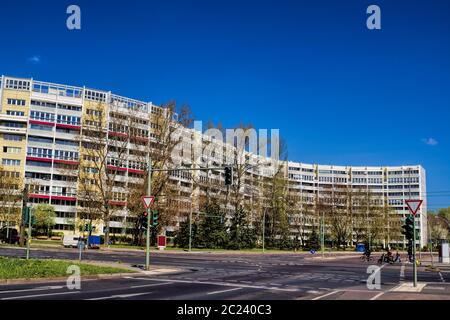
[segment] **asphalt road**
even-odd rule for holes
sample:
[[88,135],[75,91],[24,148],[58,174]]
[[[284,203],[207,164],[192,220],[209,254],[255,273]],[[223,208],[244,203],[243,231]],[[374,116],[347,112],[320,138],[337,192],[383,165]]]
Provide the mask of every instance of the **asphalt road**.
[[[170,253],[158,252],[151,255],[151,265],[158,267],[178,268],[179,272],[158,275],[136,274],[101,280],[82,280],[81,290],[68,290],[65,281],[4,285],[0,285],[0,300],[43,299],[55,299],[59,300],[80,299],[105,300],[112,299],[130,299],[134,300],[149,299],[193,300],[237,300],[314,299],[318,300],[327,299],[450,299],[450,272],[431,272],[419,267],[418,280],[425,286],[420,293],[405,293],[396,291],[400,284],[412,281],[412,266],[408,264],[383,265],[380,274],[382,287],[371,290],[367,288],[367,267],[373,263],[365,263],[360,260],[358,255],[329,255],[323,260],[320,255],[316,256],[301,254],[233,254],[199,253]],[[83,259],[131,264],[143,264],[145,260],[144,252],[111,252],[91,250],[83,254]],[[74,249],[37,249],[30,252],[32,258],[78,259],[78,251]],[[25,256],[25,250],[0,248],[0,256]]]

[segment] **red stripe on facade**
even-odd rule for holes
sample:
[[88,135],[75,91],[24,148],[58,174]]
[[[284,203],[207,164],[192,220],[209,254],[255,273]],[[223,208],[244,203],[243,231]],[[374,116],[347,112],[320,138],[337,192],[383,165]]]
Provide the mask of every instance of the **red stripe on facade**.
[[57,163],[68,164],[73,165],[77,165],[80,163],[77,161],[68,160],[54,159],[54,162]]
[[32,194],[28,194],[28,197],[31,198],[47,199],[50,199],[50,196],[48,195]]
[[108,164],[107,169],[121,171],[127,171],[127,168],[123,168],[109,165]]
[[35,157],[31,157],[27,156],[26,159],[26,160],[35,161],[42,162],[46,162],[51,163],[52,161],[52,159],[50,158],[45,158]]
[[55,126],[55,123],[43,121],[33,120],[29,120],[29,123],[32,124],[40,125],[53,126],[51,127]]
[[52,196],[51,198],[53,199],[60,200],[75,201],[78,199],[74,197],[60,196]]
[[81,128],[81,126],[72,125],[64,124],[58,124],[57,122],[56,127],[59,128],[72,129],[76,130],[80,130]]
[[136,140],[143,141],[147,142],[149,139],[145,137],[140,137],[134,136],[136,137],[131,137]]
[[112,136],[128,137],[128,134],[119,132],[109,131],[108,134]]
[[128,172],[133,173],[144,174],[145,172],[141,170],[132,169],[128,169]]

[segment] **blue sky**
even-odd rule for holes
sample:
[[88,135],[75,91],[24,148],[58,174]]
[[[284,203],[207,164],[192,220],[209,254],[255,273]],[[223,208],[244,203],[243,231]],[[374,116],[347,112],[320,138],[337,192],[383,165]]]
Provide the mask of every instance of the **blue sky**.
[[[387,165],[422,164],[427,170],[429,192],[450,191],[450,16],[450,2],[445,0],[425,1],[376,1],[348,0],[344,1],[192,0],[130,1],[118,3],[107,1],[77,1],[26,1],[1,3],[0,16],[2,40],[0,46],[0,74],[29,77],[45,81],[86,86],[113,91],[118,94],[159,104],[172,100],[190,105],[197,120],[223,122],[225,127],[231,127],[241,122],[252,123],[259,128],[279,128],[283,137],[288,141],[289,159],[309,163],[348,165]],[[82,31],[69,31],[66,27],[66,7],[71,4],[80,5],[82,14]],[[366,29],[366,9],[372,3],[381,7],[382,30]],[[449,197],[434,196],[430,193],[430,208],[450,205]]]

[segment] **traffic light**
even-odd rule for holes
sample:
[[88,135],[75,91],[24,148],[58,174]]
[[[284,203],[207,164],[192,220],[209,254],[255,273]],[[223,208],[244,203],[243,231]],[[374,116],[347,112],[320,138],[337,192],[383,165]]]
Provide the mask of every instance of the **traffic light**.
[[405,224],[401,227],[405,230],[401,232],[403,233],[401,234],[405,235],[405,236],[408,241],[412,241],[414,237],[414,220],[413,216],[409,215],[405,220]]
[[233,167],[229,166],[228,166],[226,167],[225,168],[225,185],[228,186],[233,184]]
[[153,211],[152,218],[152,226],[156,227],[158,225],[158,221],[159,213],[158,211]]
[[24,207],[22,213],[22,220],[24,225],[28,226],[30,221],[30,213],[31,215],[31,224],[34,225],[36,224],[36,219],[35,215],[32,214],[32,211],[30,207]]
[[148,227],[148,217],[147,219],[148,213],[146,212],[144,212],[142,217],[141,218],[141,225],[143,229],[147,229]]
[[22,220],[24,225],[27,225],[29,221],[29,211],[30,211],[28,207],[24,207],[22,211]]

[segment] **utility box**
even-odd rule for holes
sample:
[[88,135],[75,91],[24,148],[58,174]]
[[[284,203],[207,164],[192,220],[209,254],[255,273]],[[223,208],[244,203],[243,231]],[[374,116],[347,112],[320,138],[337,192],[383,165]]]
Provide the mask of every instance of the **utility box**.
[[440,247],[439,256],[440,263],[450,263],[449,245],[449,243],[442,243]]
[[167,242],[167,237],[162,235],[157,237],[157,242],[159,250],[164,250],[166,246]]

